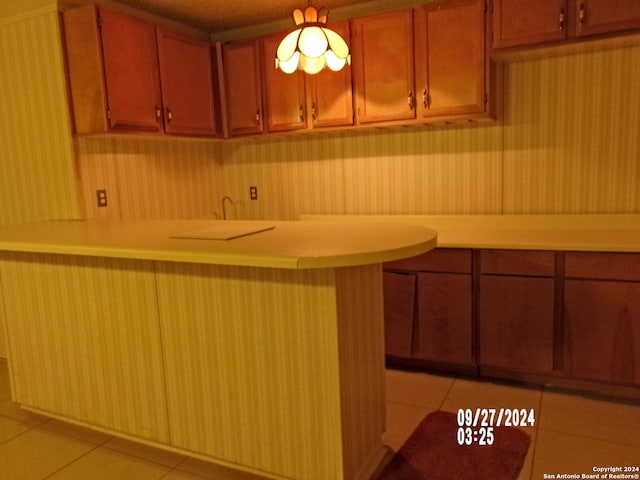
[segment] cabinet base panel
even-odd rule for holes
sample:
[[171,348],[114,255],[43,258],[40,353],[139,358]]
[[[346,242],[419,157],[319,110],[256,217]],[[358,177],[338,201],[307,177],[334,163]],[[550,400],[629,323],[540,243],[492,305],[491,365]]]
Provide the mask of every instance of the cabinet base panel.
[[285,477],[275,475],[262,471],[245,467],[237,463],[229,462],[190,451],[174,447],[161,443],[148,440],[143,438],[125,434],[85,422],[67,417],[26,405],[20,405],[20,408],[26,411],[93,431],[109,435],[161,450],[227,467],[236,470],[254,474],[270,479],[284,480]]
[[410,359],[396,356],[386,355],[386,366],[389,368],[395,368],[407,370],[422,371],[429,373],[443,374],[448,375],[458,375],[474,377],[478,377],[478,368],[474,365],[467,365],[433,361],[429,360],[412,358]]
[[620,385],[582,380],[577,380],[565,378],[561,376],[536,374],[532,373],[510,371],[494,367],[481,367],[479,369],[479,377],[487,379],[492,379],[510,381],[526,384],[540,386],[550,389],[562,390],[570,393],[594,396],[609,399],[620,399],[637,401],[640,400],[640,386],[626,385]]
[[559,375],[549,375],[521,372],[494,367],[466,365],[456,365],[418,359],[410,359],[386,355],[386,362],[387,368],[441,375],[461,376],[480,381],[500,381],[520,384],[524,386],[542,387],[572,394],[582,395],[609,400],[634,401],[640,401],[640,386],[626,385],[620,385],[583,380],[577,380],[565,378]]

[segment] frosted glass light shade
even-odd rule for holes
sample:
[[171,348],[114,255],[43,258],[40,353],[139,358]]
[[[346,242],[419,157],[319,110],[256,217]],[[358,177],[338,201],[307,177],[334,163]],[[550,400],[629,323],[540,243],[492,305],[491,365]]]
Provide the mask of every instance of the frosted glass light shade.
[[293,73],[297,68],[309,74],[316,74],[326,67],[336,71],[342,69],[346,64],[350,64],[350,58],[349,47],[343,38],[336,32],[326,27],[329,12],[324,8],[320,12],[314,7],[310,5],[303,12],[298,9],[294,10],[293,17],[298,28],[285,36],[278,46],[275,62],[275,66],[286,73]]

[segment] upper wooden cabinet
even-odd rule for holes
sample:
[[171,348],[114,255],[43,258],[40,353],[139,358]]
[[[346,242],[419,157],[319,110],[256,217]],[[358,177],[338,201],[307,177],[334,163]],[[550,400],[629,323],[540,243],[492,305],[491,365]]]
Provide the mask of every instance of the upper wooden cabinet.
[[[352,77],[352,70],[350,65],[345,65],[342,70],[335,72],[327,68],[315,75],[307,76],[308,109],[311,117],[311,123],[314,128],[346,126],[353,125],[354,121]],[[346,41],[350,43],[350,25],[348,21],[329,23],[330,28],[342,36]]]
[[276,51],[283,37],[281,33],[262,38],[263,55],[262,59],[265,93],[266,121],[268,131],[275,132],[307,128],[307,115],[305,81],[305,73],[298,71],[287,74],[275,68]]
[[158,53],[160,72],[162,81],[161,85],[164,110],[164,124],[165,132],[169,134],[198,135],[216,135],[216,129],[213,70],[212,65],[211,48],[209,43],[158,27],[157,32]]
[[576,21],[577,25],[576,32],[577,36],[582,36],[614,32],[640,28],[640,2],[637,0],[579,0],[577,8]]
[[493,48],[499,48],[562,40],[566,38],[568,16],[567,7],[567,0],[542,0],[534,2],[523,0],[494,0],[493,21]]
[[486,17],[485,0],[448,0],[428,4],[415,10],[415,55],[417,102],[418,116],[423,118],[452,116],[464,114],[484,113],[487,109],[488,96],[486,87],[489,73],[486,34]]
[[620,32],[640,28],[640,2],[635,0],[542,0],[535,2],[523,0],[494,0],[493,23],[493,48],[500,48],[531,45],[549,42],[559,42],[594,35]]
[[[317,128],[347,126],[353,124],[353,107],[351,77],[351,67],[347,65],[342,70],[335,72],[327,68],[314,75],[308,75],[299,70],[289,75],[274,67],[277,48],[285,33],[280,33],[262,38],[262,58],[267,126],[267,131],[272,132]],[[329,26],[349,42],[350,36],[349,22],[336,22]]]
[[135,18],[93,5],[65,11],[63,17],[73,113],[76,133],[92,133],[113,131],[162,132],[162,109],[155,30],[155,26]]
[[262,133],[263,127],[262,87],[260,45],[257,39],[224,44],[222,50],[224,83],[226,106],[227,127],[229,135],[233,136]]
[[410,120],[415,118],[414,58],[413,51],[413,10],[406,9],[357,19],[352,21],[352,58],[356,105],[356,121],[360,124],[389,121]]
[[275,53],[284,33],[216,46],[216,58],[212,63],[212,46],[208,43],[96,5],[89,5],[69,10],[63,14],[73,118],[76,133],[128,132],[204,136],[232,136],[382,124],[404,124],[494,117],[494,65],[487,54],[487,23],[486,0],[439,0],[414,9],[408,8],[329,25],[350,43],[353,62],[337,73],[327,69],[313,76],[297,71],[289,75],[275,68]]
[[216,133],[214,83],[211,56],[211,46],[206,42],[164,29],[134,17],[93,5],[64,11],[63,17],[72,107],[76,134],[114,132],[159,133],[212,136]]

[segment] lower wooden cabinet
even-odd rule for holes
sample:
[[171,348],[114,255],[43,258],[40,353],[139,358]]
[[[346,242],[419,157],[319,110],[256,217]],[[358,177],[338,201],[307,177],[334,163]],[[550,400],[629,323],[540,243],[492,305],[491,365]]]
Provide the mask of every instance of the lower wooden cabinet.
[[566,280],[565,292],[565,366],[567,375],[581,379],[640,385],[640,283],[608,281]]
[[574,252],[566,254],[566,271],[564,311],[564,359],[566,375],[574,378],[640,386],[640,255],[627,253],[592,253]]
[[418,302],[417,323],[414,334],[414,343],[413,358],[457,364],[473,364],[472,311],[472,283],[470,274],[428,272],[418,274]]
[[471,365],[475,364],[473,345],[473,301],[470,250],[438,249],[423,255],[386,264],[384,276],[386,352],[390,356],[421,361],[459,365]]
[[412,353],[413,329],[416,294],[416,276],[411,273],[404,273],[384,272],[383,278],[385,328],[385,350],[387,355],[410,358]]
[[521,371],[540,373],[553,373],[554,337],[554,278],[482,275],[479,288],[479,361],[480,365],[506,368]]
[[555,288],[555,256],[554,252],[510,250],[484,250],[479,253],[480,258],[478,287],[479,297],[478,323],[479,337],[479,365],[501,367],[520,371],[540,373],[552,373],[554,364]]
[[447,249],[440,248],[419,256],[385,264],[384,283],[387,356],[390,363],[460,373],[460,368],[485,376],[548,384],[640,399],[640,253],[617,253]]

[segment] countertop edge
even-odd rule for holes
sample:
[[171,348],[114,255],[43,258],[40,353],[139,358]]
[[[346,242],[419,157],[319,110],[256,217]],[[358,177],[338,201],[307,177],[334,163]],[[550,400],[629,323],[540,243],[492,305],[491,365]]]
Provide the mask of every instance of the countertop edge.
[[301,215],[301,220],[330,221],[394,222],[423,226],[438,231],[438,248],[475,249],[535,250],[636,253],[640,252],[640,214],[599,214],[577,215],[563,214],[561,215]]
[[[27,253],[128,259],[145,261],[190,263],[247,267],[290,269],[313,269],[346,267],[380,263],[417,255],[435,248],[437,241],[437,233],[431,229],[414,225],[399,234],[396,239],[393,235],[384,235],[385,241],[370,244],[368,237],[382,233],[379,227],[369,229],[355,228],[348,229],[352,236],[349,240],[343,240],[343,229],[330,229],[325,239],[328,243],[317,240],[316,228],[322,234],[326,232],[325,222],[273,222],[286,230],[268,230],[263,237],[247,237],[233,244],[234,248],[227,248],[232,243],[220,242],[221,249],[215,246],[216,240],[189,239],[180,244],[172,243],[173,239],[167,232],[174,231],[176,223],[182,229],[194,225],[187,220],[170,220],[160,224],[149,221],[113,221],[109,223],[91,220],[82,222],[58,221],[4,227],[0,228],[0,251]],[[133,225],[135,231],[122,241],[121,237]],[[261,248],[260,243],[272,244],[270,248]],[[290,238],[293,248],[288,249],[286,241]],[[395,227],[384,231],[388,233],[396,231]],[[269,233],[277,235],[280,231],[279,237],[268,237]],[[210,242],[206,248],[202,242]],[[150,234],[145,228],[152,229]]]

